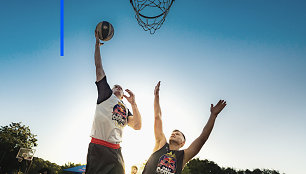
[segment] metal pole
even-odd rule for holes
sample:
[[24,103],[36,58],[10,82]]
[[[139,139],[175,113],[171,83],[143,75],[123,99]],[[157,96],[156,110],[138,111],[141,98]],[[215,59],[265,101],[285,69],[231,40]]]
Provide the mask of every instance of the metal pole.
[[29,166],[25,173],[26,174],[28,174],[29,171],[33,160],[34,159],[34,157],[31,161]]

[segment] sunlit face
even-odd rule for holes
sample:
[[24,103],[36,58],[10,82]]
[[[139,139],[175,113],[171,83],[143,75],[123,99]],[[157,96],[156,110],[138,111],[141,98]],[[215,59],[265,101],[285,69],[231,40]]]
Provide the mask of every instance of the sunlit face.
[[137,169],[138,168],[134,167],[132,168],[132,172],[130,173],[135,174],[137,173]]
[[114,88],[113,86],[112,90],[114,94],[115,95],[119,98],[122,99],[123,97],[123,93],[124,95],[122,87],[119,85],[114,85]]
[[173,131],[171,134],[170,138],[169,139],[170,144],[172,142],[180,145],[180,147],[184,147],[183,146],[185,143],[185,139],[182,133],[178,131]]

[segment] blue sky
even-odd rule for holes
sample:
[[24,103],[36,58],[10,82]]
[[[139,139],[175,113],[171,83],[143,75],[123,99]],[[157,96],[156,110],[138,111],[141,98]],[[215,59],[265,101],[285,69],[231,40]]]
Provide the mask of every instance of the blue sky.
[[228,100],[228,107],[220,114],[210,138],[198,155],[199,158],[213,160],[221,166],[239,169],[269,168],[292,174],[297,174],[303,171],[302,167],[306,160],[306,129],[304,125],[306,118],[305,100],[306,78],[306,23],[305,2],[296,0],[290,1],[241,1],[200,1],[196,0],[182,1],[175,1],[162,27],[152,36],[138,25],[128,0],[108,1],[78,1],[65,0],[64,40],[65,38],[64,56],[60,57],[60,1],[14,1],[0,1],[0,102],[1,126],[20,121],[29,126],[38,138],[37,156],[61,164],[69,162],[85,163],[96,98],[94,59],[94,29],[97,23],[103,20],[111,22],[115,29],[115,36],[101,47],[103,65],[111,85],[117,83],[135,92],[138,105],[143,117],[144,126],[140,132],[126,128],[124,133],[123,152],[127,170],[131,165],[143,162],[149,156],[154,144],[153,127],[153,90],[156,83],[161,79],[161,103],[165,125],[166,137],[174,129],[178,128],[184,132],[187,138],[186,147],[199,135],[209,116],[209,105],[221,99]]

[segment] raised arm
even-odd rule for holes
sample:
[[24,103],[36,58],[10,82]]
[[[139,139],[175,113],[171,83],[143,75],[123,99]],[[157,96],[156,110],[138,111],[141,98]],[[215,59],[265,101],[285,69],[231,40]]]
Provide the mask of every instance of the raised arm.
[[135,100],[135,96],[131,90],[127,89],[124,91],[128,92],[129,96],[124,95],[124,96],[128,101],[131,104],[133,112],[133,116],[128,117],[128,125],[134,129],[136,130],[140,130],[142,126],[142,122],[141,115],[139,111]]
[[166,143],[166,138],[163,131],[162,122],[162,115],[159,100],[160,80],[155,88],[154,93],[155,98],[154,99],[154,128],[155,142],[155,146],[153,150],[154,153],[156,151],[163,147]]
[[195,140],[192,143],[188,148],[184,150],[184,155],[183,166],[196,155],[197,155],[200,150],[207,140],[214,126],[215,121],[218,115],[223,109],[226,105],[226,101],[222,100],[218,100],[220,101],[215,105],[217,106],[213,106],[213,104],[211,104],[211,109],[210,107],[211,114],[208,121],[203,129],[203,130],[199,137]]
[[96,40],[95,49],[95,54],[94,54],[96,70],[96,81],[99,82],[105,75],[104,68],[103,70],[102,64],[100,50],[100,46],[104,44],[102,43],[100,43],[99,38],[97,32],[97,30],[95,30],[95,36]]

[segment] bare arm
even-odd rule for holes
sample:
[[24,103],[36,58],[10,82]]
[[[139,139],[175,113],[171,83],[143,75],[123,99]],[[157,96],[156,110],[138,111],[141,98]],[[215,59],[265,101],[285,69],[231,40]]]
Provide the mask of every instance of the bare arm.
[[141,115],[139,111],[135,100],[135,96],[132,91],[131,91],[128,89],[124,90],[131,96],[128,96],[124,95],[124,96],[128,101],[131,104],[133,112],[133,116],[130,116],[128,119],[128,125],[134,129],[136,130],[140,130],[142,126],[142,124]]
[[155,88],[154,93],[155,96],[154,101],[154,128],[155,142],[155,146],[153,150],[153,152],[154,152],[158,150],[166,144],[166,138],[163,131],[162,122],[162,115],[159,100],[159,93],[160,81],[159,81]]
[[95,52],[94,56],[95,60],[96,72],[96,81],[99,82],[105,75],[104,68],[103,70],[102,64],[100,50],[100,46],[104,44],[100,43],[97,33],[97,31],[95,31],[96,44],[95,45]]
[[223,109],[226,105],[226,103],[224,100],[220,100],[216,105],[217,106],[213,106],[213,104],[211,104],[211,109],[210,107],[211,113],[211,114],[208,121],[203,129],[203,130],[200,136],[195,140],[192,143],[188,148],[184,150],[184,155],[183,166],[196,155],[198,154],[202,147],[205,143],[209,137],[210,134],[214,126],[215,121],[218,115]]

